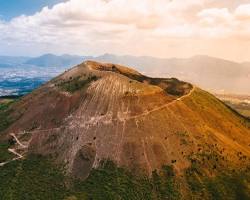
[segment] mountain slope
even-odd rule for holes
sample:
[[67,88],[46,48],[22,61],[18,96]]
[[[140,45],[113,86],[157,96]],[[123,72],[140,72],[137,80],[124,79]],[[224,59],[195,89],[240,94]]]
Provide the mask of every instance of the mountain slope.
[[[64,164],[68,174],[83,180],[87,178],[93,168],[97,169],[102,166],[103,161],[110,160],[120,167],[127,169],[134,174],[154,176],[153,170],[160,171],[163,166],[172,166],[181,186],[181,192],[185,197],[196,189],[197,176],[199,185],[203,184],[203,178],[217,176],[229,170],[245,170],[249,166],[250,152],[250,133],[248,121],[226,106],[212,95],[188,83],[173,79],[163,79],[147,77],[129,68],[117,65],[88,61],[69,70],[23,98],[19,101],[13,104],[6,115],[11,119],[10,126],[1,133],[2,140],[11,139],[16,141],[12,148],[18,153],[25,156],[36,154],[50,157],[56,164]],[[200,189],[199,195],[205,194]]]

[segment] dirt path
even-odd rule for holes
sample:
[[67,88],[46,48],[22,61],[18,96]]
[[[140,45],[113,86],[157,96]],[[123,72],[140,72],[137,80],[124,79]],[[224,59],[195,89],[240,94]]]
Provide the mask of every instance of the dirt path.
[[[8,161],[1,163],[0,162],[0,167],[1,167],[13,161],[18,160],[23,158],[23,155],[22,155],[17,152],[16,153],[16,149],[9,148],[8,151],[16,156],[16,157],[9,161]],[[15,140],[17,143],[22,149],[27,148],[27,146],[21,143],[15,135],[16,134],[12,133],[9,135],[12,136]]]
[[153,112],[164,109],[165,108],[177,102],[177,101],[181,101],[183,99],[188,97],[192,94],[196,87],[194,85],[191,91],[190,89],[190,92],[187,94],[180,97],[175,100],[173,100],[173,101],[158,107],[148,111],[146,111],[138,115],[133,116],[125,118],[125,120],[135,119],[141,117],[148,115]]
[[11,135],[22,148],[27,148],[27,146],[23,145],[18,139],[15,135],[14,133],[9,134]]

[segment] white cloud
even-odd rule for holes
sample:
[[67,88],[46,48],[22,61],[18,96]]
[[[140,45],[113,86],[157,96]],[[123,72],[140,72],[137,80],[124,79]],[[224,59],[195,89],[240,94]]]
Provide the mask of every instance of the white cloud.
[[[99,54],[104,52],[142,54],[154,55],[158,53],[155,49],[150,50],[150,46],[168,45],[177,39],[190,39],[188,40],[219,38],[246,38],[250,33],[250,4],[237,5],[234,9],[227,8],[227,4],[224,3],[225,7],[211,7],[208,0],[133,0],[70,0],[63,3],[59,3],[50,9],[46,7],[32,16],[27,16],[23,15],[13,19],[9,22],[0,21],[0,45],[3,47],[0,53],[3,53],[4,49],[8,52],[12,51],[17,54],[23,54],[20,51],[22,48],[28,52],[37,54],[50,51],[57,53]],[[157,49],[165,49],[161,47]],[[178,46],[178,44],[172,46]]]
[[230,10],[226,8],[215,8],[205,9],[199,12],[197,15],[200,19],[199,27],[204,36],[209,36],[221,38],[230,37],[241,39],[245,37],[249,39],[250,31],[249,27],[250,23],[250,4],[244,4],[246,5],[241,5],[236,8],[236,9],[232,11],[228,11]]
[[232,16],[228,9],[226,8],[220,8],[222,9],[216,8],[212,8],[210,9],[205,9],[199,12],[197,16],[201,18],[201,21],[204,20],[204,22],[209,24],[222,23],[226,23],[230,20],[232,20]]
[[246,5],[241,5],[238,7],[237,8],[235,11],[235,15],[237,19],[242,20],[250,20],[250,4],[244,4]]

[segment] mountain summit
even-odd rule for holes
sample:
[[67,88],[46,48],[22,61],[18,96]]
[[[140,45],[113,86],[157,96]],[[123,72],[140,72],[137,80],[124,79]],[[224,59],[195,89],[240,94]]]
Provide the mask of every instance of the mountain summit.
[[180,179],[186,174],[190,173],[194,177],[213,177],[225,169],[244,169],[249,166],[250,150],[250,137],[249,122],[209,93],[188,83],[180,81],[174,78],[152,78],[145,76],[134,70],[123,66],[111,64],[86,61],[62,74],[12,105],[10,115],[13,122],[8,128],[3,131],[4,138],[11,138],[15,137],[17,141],[12,148],[22,156],[33,154],[37,154],[51,157],[57,164],[64,164],[68,173],[79,179],[86,179],[93,168],[98,168],[103,160],[110,160],[120,167],[128,168],[132,173],[151,175],[154,170],[161,170],[163,166],[173,166],[174,171]]

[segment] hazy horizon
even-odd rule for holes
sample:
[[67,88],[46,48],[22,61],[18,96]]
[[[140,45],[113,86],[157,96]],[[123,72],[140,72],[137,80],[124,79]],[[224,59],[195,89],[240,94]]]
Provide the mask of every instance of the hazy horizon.
[[139,57],[146,57],[160,59],[189,59],[195,57],[201,56],[214,58],[228,61],[238,63],[246,63],[250,62],[250,57],[249,60],[240,61],[229,59],[224,58],[216,56],[212,56],[203,54],[195,54],[191,56],[183,57],[179,57],[175,56],[171,57],[164,57],[145,55],[140,55],[124,54],[106,53],[94,55],[76,54],[63,53],[59,54],[49,52],[47,53],[39,54],[31,56],[23,54],[24,55],[8,55],[0,54],[0,57],[19,57],[36,58],[41,57],[46,55],[63,56],[67,55],[69,56],[86,57],[93,57],[93,58],[102,56],[107,55],[112,55],[120,57],[124,57],[128,56],[141,58]]

